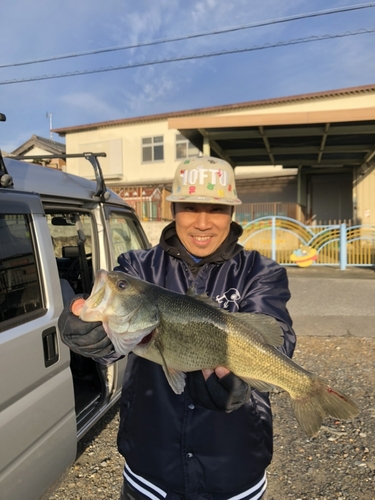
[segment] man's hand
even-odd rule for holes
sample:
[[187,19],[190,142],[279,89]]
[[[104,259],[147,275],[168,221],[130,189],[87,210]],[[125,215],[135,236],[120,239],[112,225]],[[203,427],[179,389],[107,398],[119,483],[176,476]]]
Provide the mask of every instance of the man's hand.
[[221,379],[230,373],[230,371],[224,367],[220,367],[215,368],[215,370],[207,369],[203,369],[202,372],[204,379],[207,380],[214,372],[218,378]]
[[78,295],[72,301],[69,306],[65,307],[60,316],[58,323],[62,342],[66,344],[71,350],[86,357],[97,358],[101,358],[115,351],[114,347],[106,333],[101,322],[83,322],[78,316],[83,305],[83,299],[88,296]]
[[187,374],[187,388],[190,396],[194,403],[205,408],[220,411],[230,412],[237,409],[249,400],[251,390],[248,384],[228,370],[224,367],[218,367],[214,370],[205,369],[201,371],[191,372]]

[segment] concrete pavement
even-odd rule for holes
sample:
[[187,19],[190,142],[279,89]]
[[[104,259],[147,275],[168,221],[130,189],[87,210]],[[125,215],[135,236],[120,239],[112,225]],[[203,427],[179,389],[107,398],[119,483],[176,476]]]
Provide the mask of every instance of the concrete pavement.
[[292,297],[288,304],[288,309],[293,320],[293,325],[297,335],[332,336],[343,336],[348,335],[375,338],[375,272],[373,268],[348,268],[344,272],[336,267],[322,266],[313,266],[308,268],[286,267],[289,279],[290,290]]

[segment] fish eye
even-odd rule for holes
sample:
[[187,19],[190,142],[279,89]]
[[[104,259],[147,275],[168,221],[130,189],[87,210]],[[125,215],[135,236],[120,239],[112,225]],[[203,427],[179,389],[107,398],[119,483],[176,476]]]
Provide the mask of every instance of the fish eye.
[[127,288],[127,284],[126,281],[122,280],[119,280],[117,283],[117,288],[120,290],[125,290]]

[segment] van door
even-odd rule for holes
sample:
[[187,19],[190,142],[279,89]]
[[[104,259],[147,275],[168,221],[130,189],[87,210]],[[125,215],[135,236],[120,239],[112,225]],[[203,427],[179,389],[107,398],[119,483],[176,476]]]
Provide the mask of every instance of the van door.
[[57,332],[57,321],[62,309],[61,289],[51,239],[39,196],[16,191],[0,189],[0,423],[0,500],[40,499],[74,461],[77,447],[72,375],[69,367],[70,355],[69,349],[60,342]]
[[[105,205],[104,210],[104,216],[108,241],[107,243],[109,251],[109,261],[106,266],[101,264],[103,269],[113,269],[117,264],[117,259],[121,254],[131,250],[144,249],[149,246],[145,233],[134,213],[131,210],[118,206]],[[122,384],[127,362],[127,358],[122,358],[113,365],[111,365],[113,372],[112,378],[113,382],[113,393],[119,397],[122,389]]]

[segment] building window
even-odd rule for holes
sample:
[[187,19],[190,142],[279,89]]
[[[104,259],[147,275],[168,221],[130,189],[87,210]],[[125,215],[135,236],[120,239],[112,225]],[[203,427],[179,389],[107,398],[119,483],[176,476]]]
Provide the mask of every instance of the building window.
[[142,162],[152,162],[164,160],[164,153],[163,136],[157,136],[153,137],[142,138]]
[[176,159],[183,159],[198,156],[200,151],[187,139],[181,134],[176,134]]

